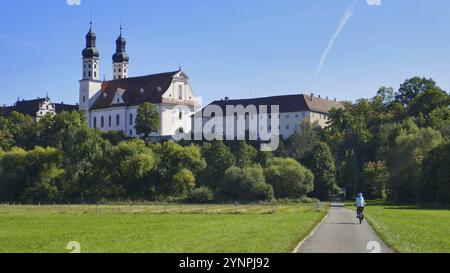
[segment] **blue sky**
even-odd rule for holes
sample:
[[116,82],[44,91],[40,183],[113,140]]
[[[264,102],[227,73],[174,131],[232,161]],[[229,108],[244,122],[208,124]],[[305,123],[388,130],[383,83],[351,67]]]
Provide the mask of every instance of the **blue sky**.
[[[450,0],[381,0],[381,6],[370,6],[362,0],[134,0],[130,1],[106,0],[81,0],[81,6],[68,6],[65,0],[1,0],[2,10],[0,36],[0,48],[3,63],[0,67],[0,104],[13,104],[18,98],[31,99],[48,94],[57,102],[74,103],[78,101],[78,81],[81,77],[81,52],[85,43],[84,37],[88,30],[90,13],[93,14],[95,32],[98,38],[97,45],[101,55],[101,72],[110,80],[112,72],[111,56],[114,52],[121,18],[123,18],[125,36],[128,43],[127,50],[130,56],[130,77],[175,70],[182,64],[183,70],[189,75],[195,92],[204,99],[204,103],[226,96],[233,98],[301,93],[313,93],[343,100],[354,100],[361,97],[372,97],[380,85],[397,87],[405,79],[416,75],[432,77],[446,90],[450,90]],[[316,75],[321,57],[353,1],[356,1],[353,12],[332,46],[320,72]]]

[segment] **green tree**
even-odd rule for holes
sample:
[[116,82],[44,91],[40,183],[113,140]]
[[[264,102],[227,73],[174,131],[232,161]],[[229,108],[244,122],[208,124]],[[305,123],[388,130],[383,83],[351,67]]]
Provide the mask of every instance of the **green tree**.
[[311,123],[307,121],[301,122],[300,128],[295,130],[293,135],[288,139],[288,150],[289,156],[296,159],[300,162],[320,141],[320,131],[321,129],[318,123]]
[[189,170],[194,176],[198,176],[200,172],[202,172],[206,166],[205,160],[202,156],[200,147],[193,144],[184,147],[172,141],[157,144],[152,146],[155,154],[159,156],[159,161],[156,169],[152,177],[155,187],[156,192],[166,196],[179,196],[180,192],[179,181],[174,180],[174,177],[179,174],[180,171],[184,169]]
[[235,164],[236,166],[242,168],[254,166],[258,152],[255,148],[250,145],[246,144],[246,142],[244,141],[233,141],[230,148],[236,160]]
[[173,176],[173,182],[175,190],[175,191],[178,195],[182,195],[194,189],[196,185],[196,181],[195,177],[191,171],[185,168],[182,168],[178,173]]
[[6,150],[10,150],[13,146],[15,142],[14,140],[14,136],[10,129],[11,125],[9,119],[6,118],[2,116],[0,116],[0,149]]
[[314,176],[312,172],[293,159],[289,158],[274,158],[269,162],[268,166],[265,170],[266,181],[273,186],[274,192],[276,198],[300,198],[304,197],[313,190],[314,184]]
[[389,198],[394,200],[403,202],[408,201],[416,201],[418,196],[418,187],[422,173],[422,162],[427,153],[443,142],[440,132],[430,128],[419,128],[410,120],[406,120],[403,127],[388,151],[387,158],[387,164],[390,174],[390,178],[387,186]]
[[224,177],[225,171],[234,165],[236,161],[234,156],[231,152],[229,148],[221,141],[215,141],[205,143],[202,147],[202,154],[206,161],[207,166],[204,170],[201,175],[201,184],[206,185],[214,191],[216,190],[218,182]]
[[58,144],[63,154],[64,182],[62,186],[65,200],[69,200],[74,202],[97,201],[105,197],[109,190],[108,183],[110,175],[109,162],[111,151],[111,146],[109,142],[101,138],[99,131],[90,129],[84,121],[80,125],[77,118],[73,122],[64,129],[60,131],[58,139],[65,139]]
[[420,200],[425,203],[441,203],[450,204],[450,142],[447,142],[431,150],[423,162],[423,172],[420,187]]
[[422,114],[428,122],[424,125],[429,125],[430,113],[432,113],[435,109],[444,108],[446,107],[448,109],[450,105],[450,96],[444,91],[438,88],[432,88],[434,89],[429,89],[417,95],[410,103],[409,107],[408,112],[410,116],[414,116],[416,117]]
[[429,122],[429,126],[437,130],[446,129],[444,128],[450,126],[450,107],[441,107],[436,109],[435,109],[430,113]]
[[108,168],[111,174],[110,179],[110,186],[111,192],[109,197],[115,199],[122,198],[143,199],[147,197],[151,186],[150,182],[147,178],[155,168],[157,163],[157,160],[152,150],[145,145],[144,141],[138,140],[131,140],[133,141],[122,142],[117,145],[112,147],[111,156],[111,164]]
[[10,151],[0,153],[0,200],[11,202],[35,202],[39,201],[46,202],[59,200],[60,194],[58,186],[63,174],[61,167],[61,162],[60,151],[54,148],[47,148],[38,147],[28,152],[20,148],[14,148]]
[[333,157],[331,151],[326,143],[319,142],[309,153],[305,161],[305,166],[313,172],[315,178],[314,181],[314,191],[310,194],[314,197],[322,200],[326,200],[333,194],[338,193],[338,188],[336,180],[336,169]]
[[241,201],[265,201],[273,199],[273,190],[271,186],[265,182],[264,172],[262,167],[256,167],[242,168],[236,167],[232,167],[226,171],[218,190],[218,195],[226,200]]
[[422,78],[418,77],[414,77],[410,79],[408,79],[403,83],[402,83],[396,95],[396,99],[405,105],[409,107],[410,102],[418,95],[426,91],[431,89],[435,89],[439,88],[436,83],[433,79]]
[[158,133],[160,130],[160,114],[158,110],[157,105],[147,102],[145,102],[139,106],[135,123],[135,128],[137,133],[143,135],[145,140],[153,133]]

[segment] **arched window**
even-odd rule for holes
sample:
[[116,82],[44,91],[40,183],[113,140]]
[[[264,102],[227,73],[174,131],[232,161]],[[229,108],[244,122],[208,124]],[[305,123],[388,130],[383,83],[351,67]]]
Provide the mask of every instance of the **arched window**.
[[93,119],[93,127],[96,128],[97,128],[97,119],[95,116]]
[[179,115],[179,119],[182,120],[183,114],[180,110]]
[[104,118],[102,115],[101,120],[101,128],[104,128]]
[[131,112],[129,116],[130,119],[129,124],[132,125],[133,125],[133,115]]
[[120,116],[118,113],[116,116],[116,126],[119,126],[120,124]]

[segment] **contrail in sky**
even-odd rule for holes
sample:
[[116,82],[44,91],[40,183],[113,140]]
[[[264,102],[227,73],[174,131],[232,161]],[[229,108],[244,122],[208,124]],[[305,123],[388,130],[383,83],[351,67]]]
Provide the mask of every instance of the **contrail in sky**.
[[19,40],[6,36],[0,34],[0,39],[3,40],[23,46],[33,48],[34,46],[30,43]]
[[354,8],[357,2],[357,0],[353,0],[346,10],[338,26],[336,31],[332,37],[331,38],[327,46],[322,55],[315,75],[316,80],[320,74],[322,70],[322,68],[327,58],[329,53],[333,47],[336,40],[339,36],[345,26],[354,13]]

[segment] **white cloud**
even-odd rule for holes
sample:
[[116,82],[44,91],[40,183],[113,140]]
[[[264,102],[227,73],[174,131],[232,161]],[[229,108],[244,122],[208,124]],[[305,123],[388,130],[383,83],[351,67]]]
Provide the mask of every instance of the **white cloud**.
[[316,79],[320,74],[322,70],[322,68],[328,56],[328,55],[332,49],[336,40],[337,39],[347,23],[354,13],[354,8],[357,2],[357,0],[353,0],[353,1],[346,10],[335,32],[331,38],[326,48],[322,54],[315,76]]
[[382,1],[380,0],[366,0],[368,5],[371,6],[380,6],[382,5]]

